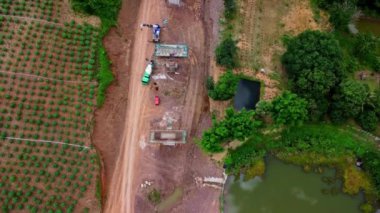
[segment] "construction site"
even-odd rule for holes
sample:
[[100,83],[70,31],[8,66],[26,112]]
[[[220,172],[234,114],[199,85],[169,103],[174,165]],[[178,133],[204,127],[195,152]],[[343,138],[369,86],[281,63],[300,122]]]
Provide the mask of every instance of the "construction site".
[[[212,187],[212,184],[199,184],[199,180],[209,176],[207,180],[218,180],[216,186],[224,178],[222,169],[201,152],[195,143],[194,138],[199,138],[203,130],[211,125],[205,81],[208,75],[210,51],[211,44],[207,39],[212,30],[209,26],[217,24],[219,13],[214,13],[214,18],[204,17],[209,6],[202,1],[174,0],[167,1],[155,0],[145,0],[141,1],[125,0],[120,11],[118,27],[112,30],[104,40],[105,46],[113,64],[112,68],[116,74],[116,83],[110,87],[104,107],[96,112],[96,122],[93,140],[102,156],[103,164],[103,212],[185,212],[190,209],[195,212],[218,212],[219,208],[218,198],[221,193],[221,187]],[[146,196],[153,190],[159,191],[161,198],[161,205],[153,205]]]

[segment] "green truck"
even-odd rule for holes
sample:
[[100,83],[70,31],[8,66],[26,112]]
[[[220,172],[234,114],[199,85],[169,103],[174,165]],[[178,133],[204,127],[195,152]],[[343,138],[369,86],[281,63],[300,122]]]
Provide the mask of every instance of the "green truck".
[[143,75],[142,80],[141,80],[143,85],[148,85],[150,81],[151,73],[152,75],[154,63],[152,59],[146,67]]

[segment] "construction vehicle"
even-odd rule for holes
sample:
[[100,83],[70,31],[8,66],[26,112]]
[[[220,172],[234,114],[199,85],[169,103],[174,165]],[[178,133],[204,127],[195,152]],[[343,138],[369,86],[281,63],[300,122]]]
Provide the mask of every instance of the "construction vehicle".
[[142,83],[143,85],[147,85],[149,84],[151,75],[153,71],[154,62],[155,61],[151,60],[146,67],[142,78]]
[[152,29],[153,38],[153,42],[155,43],[159,43],[160,41],[160,36],[161,26],[158,24],[142,24],[141,27],[147,27]]

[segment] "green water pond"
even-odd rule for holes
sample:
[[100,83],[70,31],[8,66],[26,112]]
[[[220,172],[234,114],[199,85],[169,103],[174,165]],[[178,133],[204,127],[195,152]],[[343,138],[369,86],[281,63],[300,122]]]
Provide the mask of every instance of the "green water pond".
[[224,196],[225,200],[224,207],[224,212],[229,213],[341,213],[355,213],[360,212],[360,206],[364,201],[364,196],[360,194],[356,196],[350,196],[341,192],[341,181],[335,179],[335,171],[332,169],[327,169],[321,174],[311,172],[306,174],[301,167],[285,163],[273,158],[267,158],[266,171],[264,177],[257,177],[248,181],[239,180],[228,183],[227,184]]

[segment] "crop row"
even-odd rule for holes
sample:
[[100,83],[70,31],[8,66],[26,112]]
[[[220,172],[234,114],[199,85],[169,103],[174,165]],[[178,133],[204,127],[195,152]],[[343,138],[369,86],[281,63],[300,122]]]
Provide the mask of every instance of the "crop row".
[[90,134],[92,130],[92,119],[97,91],[96,78],[98,35],[98,29],[88,25],[79,25],[74,22],[64,23],[60,17],[63,6],[63,1],[53,0],[0,0],[0,160],[0,212],[70,212],[83,210],[87,207],[93,208],[92,203],[98,203],[95,197],[95,188],[99,170],[96,153],[90,146]]
[[61,15],[61,11],[62,1],[56,0],[23,0],[19,1],[13,0],[0,0],[0,14],[18,16],[22,16],[29,17],[37,19],[44,19],[50,21],[58,22]]
[[0,105],[0,127],[3,137],[6,136],[38,139],[58,141],[63,141],[67,143],[84,144],[88,144],[88,136],[90,131],[91,119],[94,107],[95,89],[95,85],[89,85],[57,83],[52,83],[52,81],[33,78],[24,78],[19,76],[4,74],[0,74],[0,98],[4,100]]
[[[25,73],[44,76],[61,80],[75,80],[79,78],[85,81],[90,81],[94,79],[95,53],[97,42],[97,33],[95,29],[89,26],[77,27],[82,25],[71,24],[63,27],[51,25],[36,23],[27,27],[21,27],[15,23],[10,23],[5,19],[1,23],[7,26],[0,30],[0,47],[2,51],[0,54],[0,70]],[[36,40],[32,43],[27,42],[31,35]],[[8,31],[13,25],[19,27]]]
[[18,141],[6,141],[0,140],[0,156],[2,160],[0,164],[0,201],[2,208],[2,212],[14,210],[28,210],[31,212],[47,212],[50,210],[72,212],[79,199],[85,196],[87,189],[95,184],[98,169],[96,155],[93,151],[87,149],[58,145]]

